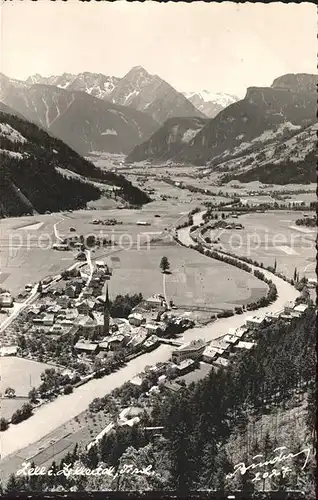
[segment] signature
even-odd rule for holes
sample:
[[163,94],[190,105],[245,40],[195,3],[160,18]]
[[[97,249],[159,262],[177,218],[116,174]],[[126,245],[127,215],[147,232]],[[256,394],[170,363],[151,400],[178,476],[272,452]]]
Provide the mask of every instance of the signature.
[[[273,453],[277,453],[270,459],[262,462],[261,459],[265,456],[262,454],[255,455],[251,460],[260,460],[251,464],[247,466],[244,461],[239,463],[234,466],[234,472],[227,474],[225,478],[229,479],[234,477],[236,473],[240,472],[241,475],[245,475],[247,471],[253,471],[255,475],[252,480],[252,482],[281,475],[284,477],[290,472],[292,472],[292,469],[284,464],[289,460],[301,455],[305,456],[303,467],[302,465],[302,470],[306,467],[310,454],[310,448],[305,448],[297,453],[286,453],[287,448],[283,446],[275,449]],[[256,469],[261,469],[265,467],[274,466],[278,466],[269,471],[255,470]]]

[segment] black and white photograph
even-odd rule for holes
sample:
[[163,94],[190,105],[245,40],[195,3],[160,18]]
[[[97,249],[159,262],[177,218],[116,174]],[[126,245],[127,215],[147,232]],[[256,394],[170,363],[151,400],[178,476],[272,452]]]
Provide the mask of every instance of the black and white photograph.
[[44,495],[48,498],[112,497],[175,498],[282,499],[315,499],[316,410],[317,86],[317,9],[315,3],[160,2],[152,1],[11,0],[0,4],[0,496],[13,499]]

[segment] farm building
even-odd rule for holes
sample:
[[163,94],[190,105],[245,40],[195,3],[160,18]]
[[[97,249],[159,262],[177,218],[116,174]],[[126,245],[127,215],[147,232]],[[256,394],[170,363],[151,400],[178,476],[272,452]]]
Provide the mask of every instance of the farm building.
[[292,315],[299,317],[308,309],[308,305],[304,304],[300,304],[296,306],[295,306],[293,310]]
[[216,350],[216,349],[210,346],[208,346],[204,349],[203,354],[203,361],[207,363],[212,363],[217,357],[219,353]]
[[221,367],[226,368],[228,365],[229,364],[229,360],[223,357],[218,357],[214,362],[213,360],[213,365],[219,368]]
[[253,317],[248,317],[246,320],[246,327],[251,329],[255,329],[263,325],[265,321],[265,319],[260,317],[255,316]]
[[184,359],[176,368],[178,376],[179,375],[183,374],[188,373],[194,369],[195,367],[195,361],[194,361],[191,359]]
[[238,349],[248,349],[248,350],[252,348],[252,347],[256,345],[255,342],[248,342],[240,341],[235,347]]
[[78,341],[74,346],[76,351],[84,352],[90,354],[97,353],[98,351],[98,344],[94,344],[89,342],[82,341]]
[[294,302],[290,301],[285,304],[284,309],[285,314],[288,314],[292,312],[295,306]]
[[10,293],[10,292],[7,291],[0,294],[0,307],[12,307],[13,303],[13,298]]
[[139,313],[133,313],[129,315],[128,318],[130,324],[136,326],[140,326],[143,320],[143,316]]
[[200,339],[183,345],[174,350],[172,354],[172,360],[176,363],[180,363],[184,360],[188,358],[195,359],[201,357],[205,348],[205,343]]

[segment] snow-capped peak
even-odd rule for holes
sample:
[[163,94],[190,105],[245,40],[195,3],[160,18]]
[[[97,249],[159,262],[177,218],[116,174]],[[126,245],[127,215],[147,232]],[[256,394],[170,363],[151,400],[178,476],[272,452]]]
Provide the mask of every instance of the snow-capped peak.
[[205,89],[199,92],[187,92],[183,94],[189,99],[194,98],[196,95],[200,99],[205,102],[213,102],[218,104],[222,106],[222,107],[226,107],[233,103],[238,101],[239,99],[238,97],[230,94],[219,92],[211,92]]

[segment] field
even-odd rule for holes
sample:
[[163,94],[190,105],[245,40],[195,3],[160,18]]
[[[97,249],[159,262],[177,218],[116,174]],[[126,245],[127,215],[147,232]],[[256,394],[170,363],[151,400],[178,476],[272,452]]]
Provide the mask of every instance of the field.
[[9,387],[13,388],[16,392],[16,397],[12,399],[1,397],[1,416],[5,418],[10,418],[15,410],[22,407],[24,403],[28,402],[28,393],[32,387],[38,387],[41,382],[40,374],[47,368],[52,368],[51,365],[15,357],[0,357],[0,371],[1,375],[0,382],[0,392],[3,397],[6,388]]
[[40,375],[45,369],[53,367],[50,365],[21,358],[13,357],[0,357],[1,378],[0,381],[0,392],[3,393],[7,387],[11,387],[16,390],[16,395],[20,397],[27,397],[29,392],[32,387],[37,387],[41,382]]
[[123,251],[110,258],[113,269],[113,274],[110,284],[110,291],[113,296],[122,293],[136,293],[141,292],[145,298],[155,293],[164,293],[163,275],[159,267],[160,260],[163,255],[168,257],[171,267],[171,274],[165,275],[165,291],[168,300],[172,299],[176,306],[180,305],[195,309],[196,306],[208,306],[217,308],[222,304],[243,304],[259,299],[266,291],[264,284],[249,274],[231,266],[204,256],[195,251],[173,244],[150,246],[150,250],[135,250]]
[[70,266],[74,261],[74,257],[72,252],[64,253],[54,251],[51,247],[56,241],[54,233],[54,224],[60,220],[63,215],[57,214],[51,215],[40,215],[25,217],[4,219],[0,220],[0,265],[1,269],[0,276],[0,287],[7,288],[15,296],[22,291],[27,283],[35,283],[49,275],[56,275],[62,270]]
[[[159,268],[161,256],[166,255],[171,263],[171,274],[166,276],[165,290],[169,301],[171,299],[177,304],[194,308],[200,306],[220,307],[225,304],[244,304],[256,300],[265,293],[266,289],[261,282],[241,271],[218,261],[214,261],[191,250],[176,245],[169,237],[169,231],[173,224],[186,218],[186,213],[196,205],[188,202],[183,205],[177,202],[155,201],[138,210],[119,209],[101,210],[81,210],[76,212],[37,216],[18,219],[7,219],[3,221],[7,227],[7,245],[2,250],[2,286],[7,287],[13,294],[17,294],[29,282],[33,283],[50,274],[54,275],[73,264],[75,252],[60,252],[50,249],[38,248],[38,244],[50,237],[52,242],[56,241],[55,231],[61,238],[74,234],[88,236],[89,234],[100,235],[112,241],[113,245],[104,249],[93,251],[92,256],[93,260],[101,258],[106,260],[114,271],[110,287],[112,296],[125,293],[141,293],[146,297],[163,291],[163,277]],[[106,219],[113,218],[122,223],[114,226],[96,225],[92,224],[92,219]],[[150,225],[138,225],[137,221],[145,222]],[[75,228],[77,232],[70,232],[71,227]],[[11,247],[14,241],[18,249]]]
[[[95,210],[85,210],[74,212],[68,215],[58,226],[58,230],[61,236],[71,235],[70,230],[72,226],[76,228],[76,234],[81,235],[95,234],[98,235],[101,231],[107,237],[112,238],[113,235],[115,242],[123,234],[130,235],[135,242],[138,235],[145,233],[151,233],[157,235],[170,226],[178,219],[193,208],[193,204],[188,202],[185,206],[181,206],[177,203],[158,201],[146,205],[141,209],[133,209],[135,210],[123,209]],[[111,219],[112,217],[121,223],[114,226],[98,225],[92,224],[93,219]],[[145,226],[137,225],[138,221],[150,224]]]
[[219,237],[223,248],[238,255],[244,255],[263,263],[267,265],[273,266],[276,259],[277,265],[277,270],[292,278],[295,267],[299,271],[300,277],[305,276],[310,278],[315,276],[315,244],[316,232],[315,228],[308,228],[301,226],[296,226],[295,221],[302,216],[302,212],[280,211],[275,212],[267,212],[266,214],[256,213],[240,216],[236,221],[243,224],[244,229],[239,231],[234,230],[212,231],[211,237]]

